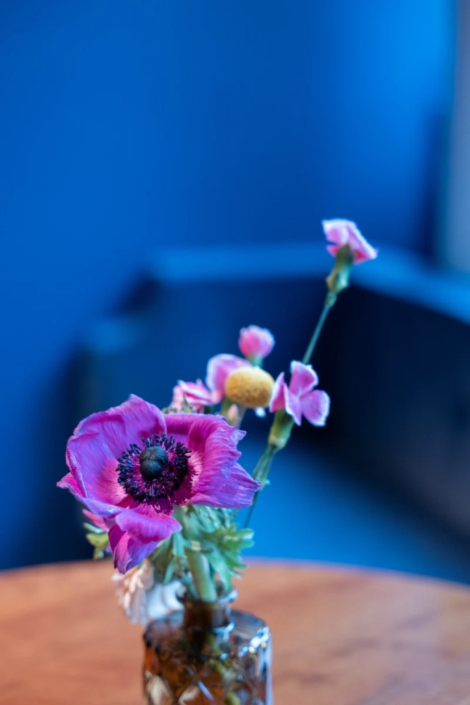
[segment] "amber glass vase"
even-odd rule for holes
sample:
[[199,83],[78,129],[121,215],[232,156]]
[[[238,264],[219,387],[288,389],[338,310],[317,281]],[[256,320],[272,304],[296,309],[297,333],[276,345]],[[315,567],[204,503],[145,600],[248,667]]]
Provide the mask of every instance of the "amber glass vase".
[[231,609],[231,603],[236,596],[235,592],[214,602],[204,602],[181,597],[184,609],[151,623],[144,634],[145,649],[144,672],[144,704],[151,705],[272,705],[271,682],[271,639],[269,629],[263,621],[250,614]]

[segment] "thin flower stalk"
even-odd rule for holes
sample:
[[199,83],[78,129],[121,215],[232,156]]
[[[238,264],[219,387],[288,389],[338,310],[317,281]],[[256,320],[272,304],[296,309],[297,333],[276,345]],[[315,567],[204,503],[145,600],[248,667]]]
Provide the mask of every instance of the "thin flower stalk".
[[337,299],[337,295],[331,292],[328,292],[324,304],[322,311],[302,360],[303,364],[309,364],[311,360],[317,343],[328,315],[330,311]]
[[[314,425],[323,425],[329,412],[329,399],[324,392],[312,391],[317,376],[309,365],[330,310],[336,302],[339,293],[349,286],[349,279],[353,266],[377,258],[377,250],[369,245],[352,221],[338,219],[322,222],[324,233],[328,242],[327,250],[336,259],[330,274],[326,277],[327,293],[320,316],[301,362],[291,364],[299,369],[301,364],[304,368],[303,375],[311,374],[312,383],[302,390],[291,388],[297,386],[293,378],[288,388],[284,380],[284,374],[280,375],[275,383],[269,409],[275,412],[274,420],[270,430],[267,447],[254,471],[254,475],[261,483],[261,487],[255,495],[247,519],[245,526],[249,526],[260,491],[264,488],[272,462],[275,453],[284,448],[288,443],[295,422],[299,426],[303,415]],[[261,468],[263,475],[262,481],[259,475]]]
[[253,478],[260,482],[261,486],[260,490],[254,495],[253,502],[248,512],[244,526],[245,529],[249,527],[258,497],[262,489],[264,489],[272,462],[277,449],[274,445],[268,443],[255,468],[253,474]]

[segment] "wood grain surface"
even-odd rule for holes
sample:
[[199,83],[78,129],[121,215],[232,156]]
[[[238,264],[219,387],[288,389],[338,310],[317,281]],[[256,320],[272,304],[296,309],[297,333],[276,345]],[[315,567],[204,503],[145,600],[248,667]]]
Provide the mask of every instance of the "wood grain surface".
[[[239,594],[238,607],[258,614],[271,626],[274,642],[274,705],[470,705],[470,590],[461,586],[391,574],[293,564],[252,563],[243,580],[238,583]],[[129,625],[116,604],[109,562],[88,562],[31,568],[0,574],[0,702],[4,705],[137,705],[141,702],[140,677],[142,654],[141,627]]]

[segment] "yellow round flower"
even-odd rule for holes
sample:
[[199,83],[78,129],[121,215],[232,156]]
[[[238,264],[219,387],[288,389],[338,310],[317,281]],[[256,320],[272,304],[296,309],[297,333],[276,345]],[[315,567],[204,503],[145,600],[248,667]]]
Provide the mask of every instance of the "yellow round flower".
[[232,373],[226,380],[225,389],[226,396],[231,400],[243,406],[250,408],[267,407],[271,397],[274,381],[271,375],[258,367],[241,367]]

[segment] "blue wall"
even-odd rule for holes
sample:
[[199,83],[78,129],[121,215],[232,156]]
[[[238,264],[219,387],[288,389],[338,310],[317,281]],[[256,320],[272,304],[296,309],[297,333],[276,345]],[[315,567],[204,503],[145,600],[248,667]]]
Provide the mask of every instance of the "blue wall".
[[424,251],[428,248],[442,141],[442,125],[450,106],[453,51],[453,8],[446,0],[331,0],[321,2],[204,0],[64,1],[3,0],[0,4],[1,157],[0,161],[2,269],[2,416],[1,420],[3,508],[0,517],[0,567],[77,555],[80,539],[71,532],[73,503],[53,487],[62,472],[65,438],[70,431],[68,366],[77,342],[92,320],[119,303],[136,280],[148,249],[160,243],[210,243],[239,240],[279,241],[320,237],[319,219],[343,215],[357,220],[370,239]]

